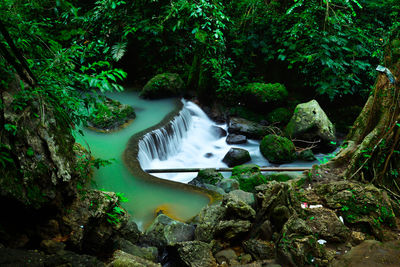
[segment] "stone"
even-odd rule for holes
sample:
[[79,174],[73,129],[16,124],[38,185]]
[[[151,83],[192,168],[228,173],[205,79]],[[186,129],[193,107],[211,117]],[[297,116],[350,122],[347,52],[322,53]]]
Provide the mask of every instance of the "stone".
[[138,242],[140,240],[142,233],[138,228],[137,224],[133,221],[131,220],[127,222],[127,224],[122,228],[121,228],[119,232],[121,236],[122,237],[127,240],[134,244]]
[[228,193],[232,191],[240,189],[239,188],[239,182],[237,180],[228,178],[224,178],[216,185],[225,191],[224,192]]
[[341,222],[336,214],[331,210],[324,208],[314,208],[307,210],[307,222],[308,226],[312,229],[313,233],[317,233],[319,238],[325,240],[334,242],[343,243],[349,238],[350,232],[348,228]]
[[227,213],[227,215],[233,218],[250,219],[254,219],[256,214],[255,210],[249,205],[234,195],[232,194],[227,194],[223,196],[222,205],[226,207]]
[[46,253],[51,254],[55,254],[60,252],[63,251],[66,245],[64,243],[53,240],[42,240],[42,243],[41,241],[40,246]]
[[254,194],[240,190],[236,190],[229,192],[229,196],[235,199],[242,201],[248,205],[252,207],[256,206],[255,205],[255,199]]
[[189,184],[197,186],[199,186],[203,184],[210,184],[214,185],[221,181],[223,178],[222,174],[214,169],[210,168],[206,169],[204,169],[199,171],[197,177],[190,181]]
[[358,245],[363,242],[366,238],[366,235],[364,233],[356,231],[352,231],[351,234],[351,241],[352,245]]
[[300,104],[296,107],[293,115],[285,130],[286,135],[293,138],[309,141],[321,141],[320,145],[326,149],[330,150],[334,150],[334,147],[331,142],[336,142],[335,129],[333,125],[329,119],[316,100],[312,100],[308,102]]
[[249,153],[247,150],[239,148],[231,148],[224,157],[222,161],[228,165],[230,167],[236,166],[242,164],[243,164],[251,160],[251,158]]
[[204,184],[200,187],[217,192],[219,194],[224,195],[225,193],[225,191],[221,188],[217,186],[210,184]]
[[218,205],[212,205],[203,208],[198,215],[196,219],[198,223],[195,232],[195,240],[207,242],[211,242],[214,238],[214,237],[218,222],[224,219],[226,215],[226,208]]
[[234,250],[232,249],[224,249],[215,254],[215,258],[218,263],[221,264],[224,262],[229,263],[227,264],[231,265],[237,261],[237,256]]
[[381,242],[374,240],[367,240],[354,247],[347,253],[338,257],[331,265],[333,267],[340,267],[344,266],[349,267],[382,266],[383,267],[398,267],[400,262],[400,241],[398,240],[386,242]]
[[157,259],[158,253],[158,249],[155,247],[141,247],[133,244],[129,241],[124,239],[118,239],[115,244],[116,250],[120,250],[122,251],[141,258],[155,262]]
[[243,135],[231,134],[229,134],[226,139],[226,142],[229,144],[243,144],[247,142],[247,137]]
[[109,267],[161,267],[161,265],[159,264],[154,263],[145,259],[135,256],[119,250],[118,250],[116,251],[115,251],[112,257],[111,262],[106,266]]
[[243,243],[243,247],[246,252],[252,255],[252,257],[256,260],[262,260],[271,259],[275,258],[275,245],[273,242],[269,241],[265,241],[257,239],[250,239],[244,242]]
[[264,110],[273,106],[278,106],[284,103],[288,97],[288,93],[284,85],[279,83],[262,83],[254,82],[241,87],[240,90],[242,98],[246,105],[256,110]]
[[227,131],[224,129],[218,126],[212,125],[211,127],[211,131],[215,137],[216,136],[218,139],[226,136],[227,136]]
[[285,224],[283,228],[284,233],[286,233],[288,235],[293,234],[297,234],[303,236],[310,235],[313,233],[312,228],[308,225],[306,221],[296,216],[291,216]]
[[276,172],[278,173],[273,173],[268,175],[268,179],[280,182],[288,182],[286,181],[297,179],[303,176],[304,175],[300,172]]
[[260,144],[260,151],[262,154],[269,162],[279,164],[284,163],[288,163],[293,162],[296,158],[295,146],[292,141],[284,137],[279,136],[270,134],[265,136],[262,140]]
[[140,96],[144,98],[155,99],[176,96],[180,95],[183,91],[184,87],[184,81],[180,78],[178,74],[174,73],[161,73],[163,74],[158,74],[149,80],[143,88],[141,92],[140,91]]
[[217,236],[221,236],[221,237],[226,239],[229,240],[239,239],[241,237],[249,231],[251,226],[251,222],[246,220],[229,220],[227,221],[221,221],[217,224],[215,232]]
[[272,240],[273,232],[272,225],[270,221],[268,220],[266,220],[260,225],[259,230],[259,238],[263,240],[269,241]]
[[240,189],[248,192],[252,192],[256,186],[269,182],[263,174],[262,176],[259,166],[258,166],[254,164],[245,164],[243,165],[235,166],[232,171],[232,174],[231,179],[236,179],[239,183]]
[[190,225],[180,222],[174,220],[163,214],[159,214],[153,222],[147,229],[145,233],[146,234],[145,239],[148,243],[157,247],[162,247],[166,245],[172,245],[179,242],[193,240],[194,236],[194,226]]
[[212,254],[210,245],[204,242],[198,241],[190,241],[184,242],[177,243],[175,247],[178,255],[181,261],[186,265],[183,266],[196,267],[216,267],[217,265],[216,261]]
[[297,157],[299,160],[308,161],[313,161],[317,160],[314,154],[311,149],[306,149],[304,150],[299,153],[298,153]]
[[250,139],[261,139],[267,134],[270,132],[270,128],[266,126],[261,125],[255,122],[251,121],[241,118],[235,117],[231,117],[228,126],[228,130],[229,134],[236,134],[243,135]]

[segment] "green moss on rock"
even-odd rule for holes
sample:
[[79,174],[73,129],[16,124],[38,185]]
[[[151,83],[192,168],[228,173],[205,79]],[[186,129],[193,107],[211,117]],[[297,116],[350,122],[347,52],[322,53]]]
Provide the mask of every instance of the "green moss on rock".
[[261,174],[259,166],[258,166],[254,164],[243,164],[245,165],[240,165],[233,168],[232,173],[231,179],[234,179],[238,181],[240,189],[244,191],[250,192],[254,191],[254,188],[259,185],[266,183],[269,181],[265,176]]
[[279,136],[270,134],[265,136],[262,140],[260,146],[260,150],[264,157],[268,159],[269,162],[278,164],[283,163],[293,162],[296,158],[295,146],[294,146],[293,142],[288,139],[284,137]]
[[140,94],[140,96],[144,98],[155,99],[176,96],[182,93],[184,87],[184,83],[177,73],[163,73],[155,76],[147,82],[147,83],[143,88]]
[[288,96],[288,93],[284,85],[279,83],[251,83],[242,87],[241,90],[244,95],[252,96],[257,98],[258,99],[262,102],[267,103],[278,103],[282,102],[286,100]]

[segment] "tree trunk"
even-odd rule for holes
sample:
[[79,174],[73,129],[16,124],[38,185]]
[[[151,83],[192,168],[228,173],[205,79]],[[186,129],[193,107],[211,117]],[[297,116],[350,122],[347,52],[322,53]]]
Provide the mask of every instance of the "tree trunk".
[[[378,77],[371,95],[349,133],[345,144],[337,156],[327,164],[312,174],[319,174],[322,178],[325,173],[333,173],[340,178],[351,179],[372,183],[377,186],[385,189],[394,196],[400,198],[400,147],[399,143],[400,131],[400,107],[399,103],[400,93],[398,84],[392,84],[386,74],[381,73]],[[386,64],[394,76],[400,82],[400,60],[395,61],[388,57]]]

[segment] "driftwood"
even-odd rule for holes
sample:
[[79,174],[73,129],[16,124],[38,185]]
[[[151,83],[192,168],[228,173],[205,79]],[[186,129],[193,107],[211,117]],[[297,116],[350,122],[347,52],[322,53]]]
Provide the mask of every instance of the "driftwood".
[[[146,169],[145,172],[150,173],[173,173],[192,172],[198,172],[201,170],[208,169],[210,168],[171,168],[167,169]],[[260,167],[260,171],[275,172],[297,171],[304,171],[309,170],[312,168],[310,167]],[[216,171],[221,172],[232,172],[233,168],[211,168]]]

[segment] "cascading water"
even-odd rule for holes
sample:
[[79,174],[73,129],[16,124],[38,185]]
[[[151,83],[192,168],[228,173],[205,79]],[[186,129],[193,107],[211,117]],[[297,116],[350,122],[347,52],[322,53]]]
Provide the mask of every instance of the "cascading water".
[[[225,143],[225,137],[221,136],[221,129],[226,130],[227,125],[218,125],[209,119],[199,106],[189,101],[183,101],[184,106],[180,114],[173,119],[167,126],[161,129],[155,130],[145,135],[139,142],[139,148],[138,159],[143,169],[184,168],[228,167],[222,160],[224,156],[232,146]],[[247,149],[251,155],[253,163],[263,166],[268,166],[269,164],[262,156],[259,151],[259,142],[254,140],[248,140],[247,144],[241,145],[234,145],[234,147],[239,147]],[[155,176],[162,178],[182,182],[188,182],[197,175],[194,173],[159,173]],[[218,130],[218,127],[223,128]]]

